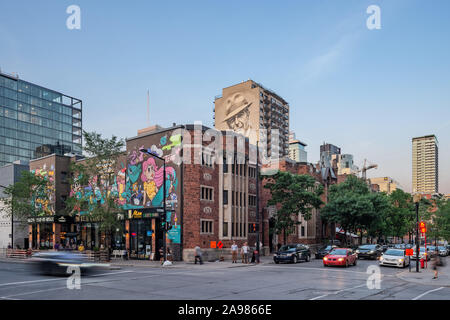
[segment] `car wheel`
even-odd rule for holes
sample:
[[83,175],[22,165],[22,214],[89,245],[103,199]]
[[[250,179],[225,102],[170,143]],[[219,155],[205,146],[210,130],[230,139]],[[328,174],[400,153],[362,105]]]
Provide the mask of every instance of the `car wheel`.
[[296,257],[294,254],[292,261],[295,265],[298,261],[297,255]]
[[276,263],[274,264],[279,264],[279,261],[275,261],[277,260],[273,261]]

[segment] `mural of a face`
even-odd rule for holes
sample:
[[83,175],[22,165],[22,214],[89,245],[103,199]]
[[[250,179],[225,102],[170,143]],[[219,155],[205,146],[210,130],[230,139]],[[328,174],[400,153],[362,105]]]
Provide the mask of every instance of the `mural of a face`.
[[245,97],[240,93],[236,93],[226,100],[226,115],[224,120],[227,124],[228,128],[232,130],[247,136],[249,135],[251,129],[250,118],[250,113],[249,108],[252,103],[249,103]]

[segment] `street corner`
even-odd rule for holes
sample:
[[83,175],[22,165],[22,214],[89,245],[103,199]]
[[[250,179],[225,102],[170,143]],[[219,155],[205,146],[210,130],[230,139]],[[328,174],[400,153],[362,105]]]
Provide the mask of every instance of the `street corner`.
[[408,282],[415,283],[423,285],[429,285],[443,287],[450,287],[450,280],[449,276],[445,274],[439,275],[437,279],[433,279],[434,274],[432,269],[421,269],[419,273],[415,271],[411,271],[407,270],[401,272],[395,275],[398,279]]

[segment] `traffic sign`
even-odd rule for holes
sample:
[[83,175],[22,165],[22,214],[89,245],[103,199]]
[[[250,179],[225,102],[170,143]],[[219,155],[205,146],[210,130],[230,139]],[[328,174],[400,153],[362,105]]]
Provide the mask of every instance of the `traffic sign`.
[[223,246],[223,244],[220,240],[217,244],[217,246],[220,250]]
[[211,249],[212,248],[216,248],[217,247],[216,242],[217,241],[211,241],[210,244]]
[[406,249],[405,252],[406,256],[413,256],[413,249]]

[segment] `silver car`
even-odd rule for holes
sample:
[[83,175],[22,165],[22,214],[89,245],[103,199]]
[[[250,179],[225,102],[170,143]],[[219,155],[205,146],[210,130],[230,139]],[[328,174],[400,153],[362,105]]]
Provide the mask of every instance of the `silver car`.
[[399,249],[387,249],[380,258],[379,261],[379,265],[382,266],[389,266],[400,267],[404,268],[410,264],[410,257],[405,255],[405,250]]

